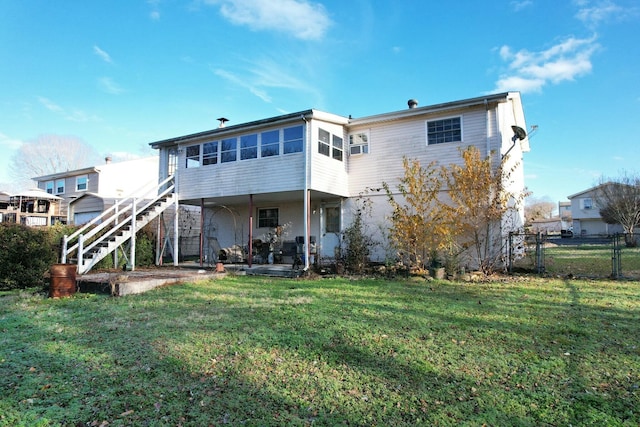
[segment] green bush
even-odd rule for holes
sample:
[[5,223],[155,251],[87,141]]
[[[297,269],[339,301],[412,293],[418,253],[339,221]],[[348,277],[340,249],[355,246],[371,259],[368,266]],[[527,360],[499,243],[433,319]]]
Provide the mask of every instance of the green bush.
[[64,232],[60,227],[34,228],[18,224],[12,224],[0,223],[0,289],[20,289],[45,285],[44,273],[48,271],[51,265],[58,261],[60,238]]
[[[136,267],[146,267],[155,265],[155,259],[154,236],[150,227],[147,226],[141,230],[136,234]],[[96,264],[93,270],[108,270],[114,268],[114,253],[111,253]],[[118,266],[115,268],[124,269],[129,261],[129,249],[124,246],[122,246],[117,249],[118,253]]]

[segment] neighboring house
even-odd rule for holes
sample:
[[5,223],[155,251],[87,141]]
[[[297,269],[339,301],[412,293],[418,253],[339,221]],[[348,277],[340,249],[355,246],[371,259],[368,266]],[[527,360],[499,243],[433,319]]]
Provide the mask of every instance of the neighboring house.
[[[368,221],[369,231],[379,239],[384,239],[381,229],[387,229],[391,208],[384,192],[370,192],[385,182],[394,190],[404,174],[402,157],[419,160],[424,167],[433,162],[443,166],[462,163],[460,149],[475,145],[483,155],[491,156],[496,166],[508,152],[506,170],[514,169],[506,190],[519,194],[525,190],[522,156],[529,148],[524,115],[519,92],[510,92],[422,107],[411,99],[408,109],[360,118],[345,117],[312,109],[232,126],[223,126],[227,119],[222,119],[220,128],[150,143],[152,147],[159,150],[160,181],[175,174],[179,204],[201,207],[202,251],[212,247],[248,247],[255,256],[257,245],[289,254],[301,248],[306,267],[316,257],[333,260],[341,244],[341,232],[351,223],[356,210],[358,197],[366,193],[372,204],[373,217]],[[521,228],[524,222],[523,206],[517,206],[517,215],[503,220],[502,234]],[[382,244],[371,255],[372,261],[384,261],[387,255]]]
[[57,196],[49,194],[39,189],[31,189],[11,195],[3,192],[0,193],[0,222],[17,223],[30,226],[48,226],[62,221],[60,214],[61,198]]
[[623,229],[621,225],[617,224],[612,225],[604,222],[600,215],[600,208],[597,204],[597,191],[600,186],[596,186],[575,194],[568,196],[571,204],[571,215],[573,222],[573,230],[574,236],[590,236],[611,235],[617,233],[623,233]]
[[79,225],[86,223],[99,215],[113,205],[117,200],[126,196],[133,195],[145,186],[157,182],[158,156],[144,158],[120,162],[112,162],[108,156],[103,165],[52,174],[33,178],[37,183],[38,188],[48,193],[62,198],[60,215],[64,217],[67,223]]
[[571,202],[569,201],[566,201],[562,202],[558,202],[558,215],[563,222],[569,222],[569,224],[572,220],[571,206]]

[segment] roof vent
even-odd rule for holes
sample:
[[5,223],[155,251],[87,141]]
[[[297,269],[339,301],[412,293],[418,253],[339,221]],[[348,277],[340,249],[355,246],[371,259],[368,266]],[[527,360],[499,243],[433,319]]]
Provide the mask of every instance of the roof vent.
[[105,164],[110,164],[112,162],[112,158],[110,156],[106,156],[108,157],[105,157]]
[[230,121],[226,118],[222,117],[217,119],[220,123],[218,127],[219,128],[224,128],[227,121]]
[[409,99],[408,101],[408,105],[410,109],[413,109],[417,107],[418,105],[418,101],[415,99]]

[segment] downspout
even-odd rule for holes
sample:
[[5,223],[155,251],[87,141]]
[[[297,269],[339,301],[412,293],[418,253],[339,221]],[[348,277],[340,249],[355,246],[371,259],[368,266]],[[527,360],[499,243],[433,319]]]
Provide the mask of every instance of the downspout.
[[490,112],[487,99],[484,99],[484,103],[486,111],[486,120],[485,124],[486,130],[486,155],[488,159],[490,156]]
[[305,264],[304,269],[306,272],[309,268],[310,244],[310,230],[309,207],[310,200],[309,183],[309,179],[311,170],[310,157],[311,153],[310,148],[310,129],[309,124],[304,115],[300,116],[305,123],[305,169],[304,192],[304,247],[304,254]]
[[174,224],[174,232],[173,261],[173,265],[177,267],[179,264],[179,180],[180,158],[180,150],[178,146],[176,153],[176,167],[174,173],[174,189],[175,201]]

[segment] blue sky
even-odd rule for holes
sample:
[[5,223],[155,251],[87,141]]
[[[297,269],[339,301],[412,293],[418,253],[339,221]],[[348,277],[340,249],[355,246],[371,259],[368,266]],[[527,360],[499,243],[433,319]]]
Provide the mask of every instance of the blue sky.
[[0,183],[9,181],[7,162],[20,145],[46,134],[78,137],[95,148],[102,156],[149,155],[148,142],[215,128],[218,117],[225,116],[234,124],[312,108],[357,117],[404,109],[409,98],[417,98],[421,106],[513,90],[521,91],[528,125],[539,126],[531,141],[531,152],[524,155],[526,182],[534,197],[555,202],[596,184],[599,177],[639,171],[640,62],[640,0],[495,0],[491,1],[375,0],[100,0],[87,1],[2,0],[0,13]]

